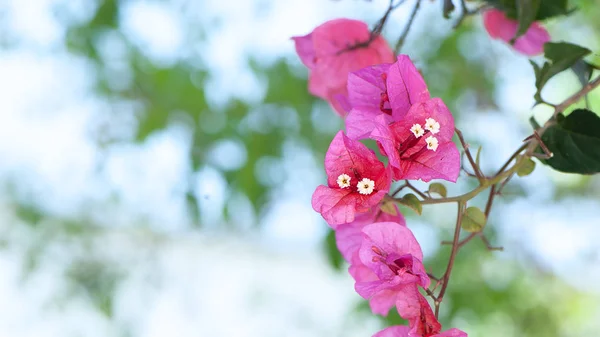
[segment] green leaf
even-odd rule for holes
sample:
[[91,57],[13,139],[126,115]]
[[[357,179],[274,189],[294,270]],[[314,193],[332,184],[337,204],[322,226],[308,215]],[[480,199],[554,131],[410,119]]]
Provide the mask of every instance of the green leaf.
[[542,140],[548,149],[552,152],[553,156],[543,162],[558,171],[570,173],[588,174],[592,174],[600,172],[600,117],[592,111],[585,109],[577,109],[567,116],[559,115],[556,124],[548,128],[542,135]]
[[591,64],[588,63],[581,59],[571,66],[571,68],[573,71],[577,76],[582,86],[584,86],[590,81],[594,68]]
[[324,242],[325,246],[326,252],[327,257],[332,267],[337,270],[342,270],[343,262],[343,258],[337,247],[335,236],[335,232],[331,229],[329,229]]
[[536,120],[534,116],[531,116],[529,120],[529,121],[533,128],[535,130],[539,129],[541,127],[537,121]]
[[461,226],[465,231],[472,232],[480,232],[484,228],[487,221],[485,214],[477,207],[473,206],[467,208],[463,214]]
[[435,193],[439,195],[444,198],[447,196],[447,190],[445,186],[443,184],[439,183],[433,183],[429,185],[429,190],[428,188],[429,193]]
[[591,50],[580,46],[564,42],[552,43],[554,42],[549,42],[544,45],[544,50],[545,58],[549,60],[549,62],[545,62],[542,67],[531,61],[530,62],[533,66],[536,78],[536,83],[535,83],[537,90],[534,97],[538,103],[543,101],[541,97],[541,92],[543,88],[550,79],[557,74],[573,66],[585,56],[591,53]]
[[517,15],[518,23],[519,23],[517,32],[511,41],[513,44],[515,39],[524,34],[535,20],[541,4],[541,0],[517,0],[516,3]]
[[[556,16],[569,14],[573,11],[568,9],[568,0],[539,0],[538,9],[534,18],[534,21],[544,20]],[[486,0],[487,3],[496,8],[505,12],[506,16],[512,19],[518,20],[519,16],[518,11],[518,7],[521,5],[519,0]]]
[[380,207],[381,211],[382,211],[393,216],[396,216],[398,213],[398,211],[393,202],[387,201],[385,201],[381,203]]
[[535,20],[544,20],[553,17],[563,15],[567,15],[571,13],[575,9],[569,10],[568,7],[568,0],[542,0],[542,4],[540,7]]
[[536,163],[530,158],[525,158],[523,162],[521,164],[517,171],[517,176],[522,177],[526,176],[530,174],[534,171]]
[[418,215],[422,215],[422,205],[419,199],[414,194],[410,193],[408,193],[398,200],[399,203],[408,207],[415,211]]

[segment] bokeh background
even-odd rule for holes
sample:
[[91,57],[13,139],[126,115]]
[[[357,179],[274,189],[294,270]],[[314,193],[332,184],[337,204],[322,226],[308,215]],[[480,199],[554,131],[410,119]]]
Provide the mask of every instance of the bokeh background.
[[[306,34],[327,19],[342,17],[362,19],[373,25],[386,9],[388,0],[229,0],[225,1],[191,0],[151,1],[129,0],[0,0],[0,336],[238,337],[255,336],[369,336],[387,324],[401,322],[392,312],[387,319],[375,317],[354,290],[325,222],[309,206],[313,188],[325,181],[323,158],[332,136],[344,125],[327,104],[307,94],[307,72],[294,53],[291,36]],[[600,334],[600,177],[559,174],[540,164],[528,178],[514,179],[496,202],[485,234],[503,252],[490,252],[476,239],[460,252],[440,314],[445,327],[459,327],[473,336],[592,336]],[[472,148],[482,147],[482,166],[488,174],[498,168],[531,131],[528,119],[533,114],[541,121],[552,112],[541,106],[533,108],[534,76],[527,59],[486,35],[479,16],[469,18],[455,31],[452,20],[443,20],[440,1],[425,1],[402,51],[409,54],[422,71],[433,96],[445,99]],[[403,208],[410,227],[422,244],[428,269],[441,275],[450,250],[439,242],[450,238],[455,218],[454,205],[428,206],[420,218]],[[546,23],[553,39],[578,43],[597,52],[589,61],[600,64],[600,9],[595,0],[573,1],[580,11]],[[576,76],[564,72],[543,91],[546,100],[557,103],[579,88]],[[414,0],[410,0],[392,15],[383,33],[393,46],[403,28]],[[463,174],[456,185],[448,184],[450,195],[466,191],[476,183]],[[600,91],[588,95],[591,108],[600,111]],[[484,205],[485,196],[472,204]]]

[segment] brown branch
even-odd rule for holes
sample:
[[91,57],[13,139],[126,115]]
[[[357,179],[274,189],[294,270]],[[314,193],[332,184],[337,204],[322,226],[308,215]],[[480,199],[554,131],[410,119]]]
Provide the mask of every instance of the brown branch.
[[411,28],[417,13],[420,8],[420,4],[421,0],[416,0],[415,6],[414,6],[412,11],[409,17],[409,20],[404,29],[395,46],[394,51],[395,49],[395,54],[399,54],[402,47]]
[[381,33],[392,11],[398,7],[407,0],[400,0],[398,3],[394,4],[394,0],[390,0],[387,10],[371,31],[369,38],[365,41],[359,42],[353,45],[348,46],[348,47],[337,52],[337,56],[345,52],[368,47]]
[[451,273],[452,269],[454,265],[455,258],[459,248],[458,246],[461,227],[462,218],[463,214],[464,202],[460,201],[462,202],[458,202],[458,211],[453,240],[453,243],[451,252],[447,267],[443,277],[442,287],[435,303],[435,315],[437,319],[439,315],[439,306],[442,301],[446,291]]
[[479,167],[476,163],[471,154],[469,150],[468,145],[464,139],[462,133],[459,129],[455,128],[455,131],[463,148],[466,155],[473,169],[475,174],[480,182],[480,183],[484,181],[484,176]]
[[406,186],[416,193],[422,198],[425,199],[429,199],[424,193],[420,191],[413,185],[407,180],[406,181]]

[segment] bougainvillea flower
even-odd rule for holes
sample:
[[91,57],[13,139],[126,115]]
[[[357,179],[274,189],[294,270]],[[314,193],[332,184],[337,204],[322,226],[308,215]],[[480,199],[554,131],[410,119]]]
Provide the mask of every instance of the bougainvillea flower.
[[[514,38],[518,30],[518,21],[506,17],[505,13],[496,9],[491,9],[483,12],[483,23],[489,35],[493,38],[502,40],[508,43]],[[513,47],[518,51],[525,55],[532,56],[543,53],[543,47],[545,43],[550,41],[550,36],[546,29],[537,22],[533,22],[526,32],[515,40]]]
[[349,74],[348,79],[348,102],[352,109],[345,120],[347,133],[350,138],[357,139],[367,138],[375,126],[374,122],[376,117],[381,116],[389,123],[400,120],[406,115],[413,104],[429,100],[430,96],[425,82],[418,70],[407,55],[400,55],[394,64],[383,64],[364,68]]
[[389,159],[389,165],[393,167],[394,179],[398,180],[409,179],[420,179],[426,182],[432,179],[444,179],[455,183],[460,170],[460,155],[456,145],[451,141],[454,133],[454,121],[451,113],[441,99],[434,98],[427,101],[414,104],[402,120],[390,124],[381,116],[376,119],[376,127],[370,137],[378,141],[381,149]]
[[391,180],[389,171],[377,157],[375,153],[360,142],[349,138],[340,130],[332,141],[325,157],[325,167],[328,186],[318,186],[312,197],[312,205],[314,210],[320,213],[330,226],[335,229],[338,225],[354,221],[356,213],[365,213],[372,207],[378,204],[389,190]]
[[410,329],[408,333],[408,337],[467,337],[467,334],[458,329],[450,329],[441,333],[441,325],[435,316],[427,300],[419,291],[416,285],[412,284],[406,286],[403,292],[403,296],[397,298],[396,305],[399,315],[404,319],[408,320]]
[[345,97],[347,93],[347,83],[348,73],[371,65],[394,62],[394,53],[383,37],[379,36],[363,46],[359,44],[369,40],[371,33],[366,23],[357,20],[345,19],[336,19],[324,23],[316,28],[310,34],[291,38],[295,41],[296,50],[302,62],[309,70],[309,90],[312,94],[327,100],[339,115],[345,116],[347,112],[335,96]]
[[[428,287],[430,282],[422,262],[423,256],[420,246],[411,231],[406,227],[394,222],[377,222],[363,227],[363,239],[358,255],[359,261],[352,260],[353,265],[360,273],[351,273],[355,280],[355,290],[364,298],[368,299],[373,312],[379,314],[386,315],[391,307],[397,302],[398,298],[404,297],[404,291],[409,285]],[[370,269],[370,273],[364,273],[366,268]]]
[[372,208],[369,212],[356,215],[355,220],[350,223],[340,225],[336,228],[335,235],[337,247],[346,261],[351,263],[353,256],[357,255],[363,239],[362,229],[367,225],[377,222],[395,222],[402,226],[406,226],[406,222],[404,216],[399,211],[396,205],[394,205],[397,214],[393,215],[383,212],[377,207]]

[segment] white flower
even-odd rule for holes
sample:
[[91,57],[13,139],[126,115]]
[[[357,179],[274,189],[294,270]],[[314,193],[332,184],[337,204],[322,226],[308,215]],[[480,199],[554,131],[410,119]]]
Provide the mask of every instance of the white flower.
[[420,124],[414,124],[410,129],[410,130],[414,135],[417,139],[418,138],[424,135],[424,131]]
[[432,136],[427,137],[425,140],[427,144],[427,149],[431,150],[436,151],[438,147],[438,139]]
[[357,185],[358,192],[361,194],[365,195],[369,195],[373,192],[375,185],[374,186],[374,181],[367,178],[363,178]]
[[440,130],[440,124],[432,118],[427,118],[426,121],[424,129],[431,131],[434,134],[438,133]]
[[338,175],[337,182],[340,188],[346,188],[350,186],[350,182],[351,178],[349,175],[345,174]]

